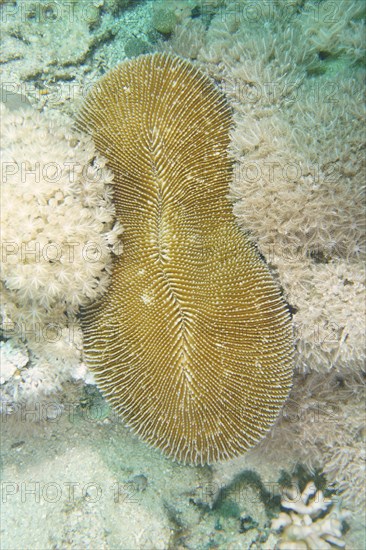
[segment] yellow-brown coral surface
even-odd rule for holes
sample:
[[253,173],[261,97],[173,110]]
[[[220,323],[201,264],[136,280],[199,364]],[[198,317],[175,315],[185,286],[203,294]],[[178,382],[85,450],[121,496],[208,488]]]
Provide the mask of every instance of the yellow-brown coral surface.
[[91,133],[100,152],[107,158],[115,176],[115,200],[117,217],[124,227],[124,252],[116,261],[110,287],[103,299],[85,310],[83,320],[86,359],[105,395],[132,428],[145,440],[181,462],[209,463],[238,455],[256,443],[272,425],[290,389],[292,374],[292,329],[287,308],[266,266],[254,248],[237,226],[227,196],[232,167],[227,153],[231,115],[226,103],[206,76],[184,60],[164,54],[141,56],[119,66],[106,75],[92,91],[82,110],[79,125]]

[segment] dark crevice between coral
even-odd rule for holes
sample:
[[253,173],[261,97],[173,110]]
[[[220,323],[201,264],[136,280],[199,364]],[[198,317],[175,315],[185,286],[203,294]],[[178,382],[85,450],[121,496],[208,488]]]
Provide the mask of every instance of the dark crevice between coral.
[[319,51],[318,54],[318,58],[321,60],[325,60],[331,57],[331,53],[327,51]]
[[325,474],[319,469],[317,469],[312,473],[305,465],[298,463],[293,471],[290,473],[282,469],[278,482],[279,486],[283,489],[293,487],[295,483],[299,487],[299,491],[302,493],[309,482],[313,482],[318,490],[320,490],[328,497],[334,494],[335,490],[328,484]]
[[329,263],[330,259],[329,254],[327,254],[324,250],[318,249],[312,249],[314,250],[310,250],[309,254],[308,254],[310,258],[314,263],[319,264],[325,264]]
[[233,494],[239,495],[245,491],[245,487],[250,487],[258,491],[259,497],[265,507],[267,517],[270,519],[275,516],[280,506],[280,496],[275,494],[264,485],[259,475],[254,470],[244,470],[234,477],[231,483],[221,488],[218,492],[212,506],[212,511],[221,511],[228,507],[228,502],[234,502],[229,496]]
[[186,547],[185,542],[190,533],[188,527],[182,519],[181,516],[181,512],[178,510],[171,504],[164,500],[163,504],[170,526],[171,532],[171,536],[169,542],[168,550],[173,550],[182,547]]

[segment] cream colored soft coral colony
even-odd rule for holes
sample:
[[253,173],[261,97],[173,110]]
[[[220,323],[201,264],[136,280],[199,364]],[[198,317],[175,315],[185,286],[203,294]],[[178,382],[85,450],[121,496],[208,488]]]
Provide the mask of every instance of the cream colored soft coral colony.
[[114,222],[114,207],[111,201],[112,174],[105,166],[104,160],[96,155],[92,142],[87,138],[72,134],[70,120],[60,115],[49,118],[30,109],[21,113],[10,112],[1,104],[2,125],[1,222],[2,243],[1,272],[1,315],[5,337],[10,337],[9,346],[28,355],[28,363],[22,364],[12,378],[1,386],[3,400],[31,399],[55,391],[80,362],[81,337],[76,316],[79,307],[98,297],[107,288],[113,252],[121,252],[120,242],[121,226]]

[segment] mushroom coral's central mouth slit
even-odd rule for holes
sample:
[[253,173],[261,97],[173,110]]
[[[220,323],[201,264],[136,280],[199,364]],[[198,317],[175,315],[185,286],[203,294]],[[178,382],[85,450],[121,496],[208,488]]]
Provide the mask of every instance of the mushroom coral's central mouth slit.
[[167,212],[164,206],[164,195],[160,184],[157,191],[156,208],[156,227],[155,231],[156,245],[157,250],[156,257],[163,283],[167,291],[167,322],[171,324],[172,329],[172,333],[176,332],[175,345],[175,353],[172,359],[172,364],[177,362],[180,373],[184,375],[185,383],[190,387],[193,375],[189,367],[189,350],[190,344],[188,328],[188,321],[184,306],[175,286],[172,277],[172,271],[174,267],[172,264],[171,249],[173,245],[172,240],[174,236],[171,231],[167,218]]

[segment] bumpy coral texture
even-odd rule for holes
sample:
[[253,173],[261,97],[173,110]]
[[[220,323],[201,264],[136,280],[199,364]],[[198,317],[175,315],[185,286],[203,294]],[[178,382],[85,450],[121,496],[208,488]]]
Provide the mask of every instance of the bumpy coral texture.
[[[41,74],[45,89],[50,89],[57,80],[74,80],[76,68],[80,71],[84,70],[83,62],[86,62],[94,46],[117,32],[112,28],[115,23],[114,14],[128,5],[128,0],[108,0],[97,2],[86,2],[82,0],[72,0],[71,2],[51,3],[46,0],[27,0],[27,2],[15,2],[7,1],[0,5],[2,26],[2,43],[0,47],[3,66],[2,81],[12,87],[18,84],[28,83]],[[55,90],[54,101],[60,99],[59,89]],[[39,87],[34,87],[34,92],[38,93]]]
[[[106,289],[112,262],[112,251],[118,254],[121,250],[119,238],[122,230],[118,223],[114,224],[114,207],[111,201],[112,174],[105,166],[105,161],[97,155],[90,140],[72,133],[69,119],[56,114],[52,117],[39,114],[31,109],[17,113],[9,112],[2,103],[2,119],[1,228],[2,238],[1,277],[1,310],[3,334],[8,340],[7,345],[13,348],[13,353],[28,356],[26,363],[20,362],[11,378],[3,377],[2,394],[5,401],[27,400],[55,392],[80,362],[81,337],[76,315],[80,306],[98,297]],[[12,368],[10,359],[6,359],[4,366],[6,374]]]

